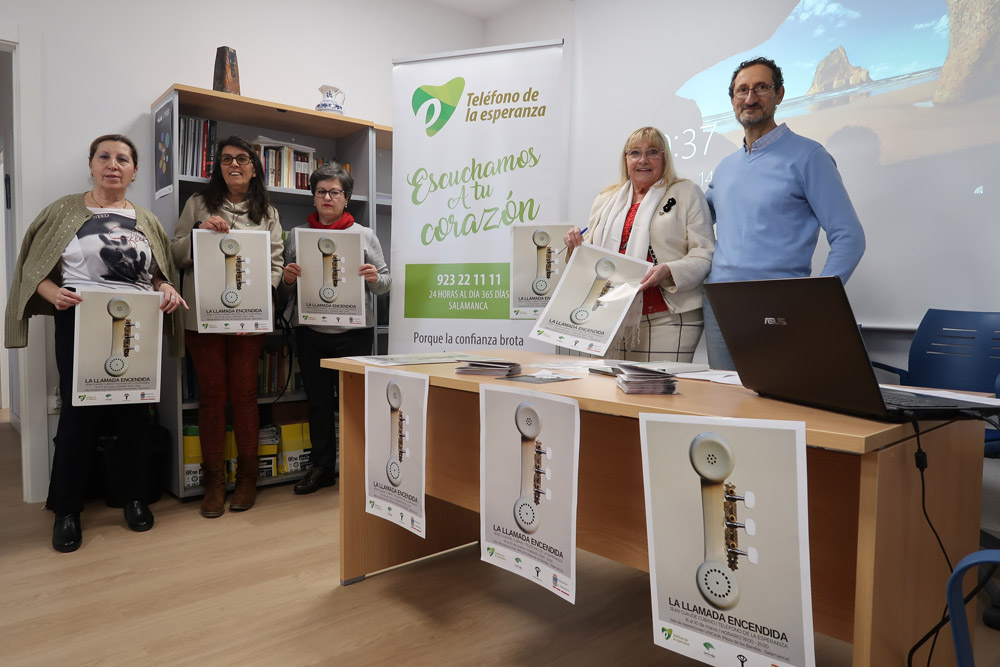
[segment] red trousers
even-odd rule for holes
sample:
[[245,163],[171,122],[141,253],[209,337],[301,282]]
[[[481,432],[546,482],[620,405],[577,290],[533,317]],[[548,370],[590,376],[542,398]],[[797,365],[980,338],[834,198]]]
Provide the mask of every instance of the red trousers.
[[203,460],[221,462],[226,428],[226,400],[232,405],[232,422],[239,456],[257,456],[259,423],[257,399],[258,375],[258,364],[265,340],[265,335],[245,335],[202,333],[189,330],[185,332],[187,349],[193,360],[197,375],[199,392],[199,431]]

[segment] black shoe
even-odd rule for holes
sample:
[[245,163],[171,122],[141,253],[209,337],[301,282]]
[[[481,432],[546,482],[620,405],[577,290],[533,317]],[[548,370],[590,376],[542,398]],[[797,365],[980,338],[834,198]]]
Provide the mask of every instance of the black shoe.
[[310,494],[322,488],[332,486],[336,484],[338,477],[336,471],[321,467],[314,467],[307,471],[305,477],[298,482],[294,488],[294,493],[299,495]]
[[130,529],[137,532],[143,532],[152,528],[154,523],[154,517],[150,509],[144,502],[137,500],[131,500],[124,503],[124,515]]
[[82,540],[82,533],[81,522],[79,513],[71,513],[63,516],[56,515],[54,522],[52,540],[52,545],[57,551],[66,553],[75,551],[81,546]]

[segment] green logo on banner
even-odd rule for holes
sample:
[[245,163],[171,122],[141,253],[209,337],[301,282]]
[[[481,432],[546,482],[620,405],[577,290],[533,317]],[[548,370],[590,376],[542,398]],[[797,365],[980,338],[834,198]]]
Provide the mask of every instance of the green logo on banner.
[[457,77],[440,86],[432,86],[424,85],[419,87],[414,91],[411,101],[411,106],[416,117],[424,122],[427,136],[433,136],[444,127],[454,113],[461,99],[465,84],[465,80],[461,77]]
[[663,633],[664,637],[665,640],[669,640],[671,637],[673,632],[671,628],[661,627],[661,632]]

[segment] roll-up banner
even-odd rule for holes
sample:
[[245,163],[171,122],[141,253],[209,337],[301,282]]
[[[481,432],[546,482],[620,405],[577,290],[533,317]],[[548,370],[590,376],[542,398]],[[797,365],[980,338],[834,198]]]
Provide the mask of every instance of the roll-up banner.
[[390,309],[390,353],[433,352],[495,347],[520,347],[549,351],[552,346],[529,340],[530,321],[511,321],[511,228],[518,225],[566,222],[560,219],[563,121],[562,42],[558,41],[487,49],[395,61],[393,77],[393,204],[391,270],[404,289],[394,291]]

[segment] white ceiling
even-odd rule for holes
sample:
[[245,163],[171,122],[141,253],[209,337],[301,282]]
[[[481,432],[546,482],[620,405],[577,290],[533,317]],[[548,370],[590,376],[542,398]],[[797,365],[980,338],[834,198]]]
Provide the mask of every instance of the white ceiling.
[[449,7],[470,15],[485,19],[489,19],[508,10],[510,8],[523,3],[526,0],[430,0],[434,3]]

